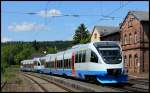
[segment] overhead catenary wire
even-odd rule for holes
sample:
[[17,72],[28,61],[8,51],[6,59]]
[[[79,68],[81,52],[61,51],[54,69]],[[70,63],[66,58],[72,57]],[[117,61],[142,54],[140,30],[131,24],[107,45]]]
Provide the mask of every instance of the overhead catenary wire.
[[[94,16],[92,17],[96,16],[107,17],[113,18],[111,16],[107,16],[95,14],[96,15],[92,14],[93,15],[85,14],[60,14],[62,15],[54,16],[50,16],[53,17],[70,17],[68,16],[72,17],[76,17],[87,16],[92,16],[90,17]],[[36,12],[21,12],[17,11],[19,12],[13,11],[2,11],[5,13],[10,13],[14,14],[12,13],[17,14],[23,14],[34,15],[38,15],[40,13]],[[45,12],[46,14],[47,16],[47,12]],[[120,17],[115,17],[118,18]]]
[[[106,17],[111,19],[106,19],[108,20],[114,20],[116,18],[114,17],[109,16],[113,14],[114,14],[114,13],[128,5],[131,1],[129,1],[123,5],[122,3],[122,6],[120,2],[120,7],[115,9],[109,13],[105,15],[101,15],[106,18]],[[102,21],[107,20],[103,18],[98,19],[95,23],[95,24]],[[91,26],[92,25],[88,25],[87,28]]]
[[[102,17],[95,22],[95,23],[100,22],[106,20],[114,20],[118,18],[121,18],[119,17],[109,16],[113,14],[127,5],[132,1],[128,1],[127,3],[123,4],[123,2],[120,2],[120,7],[116,9],[105,15],[99,14],[90,14],[92,15],[88,14],[63,14],[55,16],[50,16],[54,18],[55,17],[77,17],[88,16],[91,17],[98,16]],[[39,15],[39,12],[21,12],[17,11],[19,12],[11,11],[3,11],[1,12],[7,13],[11,13],[22,14],[35,15]],[[45,19],[45,25],[47,25],[47,16],[48,18],[47,14],[47,10],[49,2],[49,0],[46,4],[45,11],[46,16]],[[103,9],[101,8],[102,9],[101,11],[103,14]],[[89,27],[88,25],[87,27]]]

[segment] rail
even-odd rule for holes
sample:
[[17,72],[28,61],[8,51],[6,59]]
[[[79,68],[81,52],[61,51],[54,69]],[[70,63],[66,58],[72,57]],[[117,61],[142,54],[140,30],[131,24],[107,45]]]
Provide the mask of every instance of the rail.
[[[29,77],[30,76],[36,77],[39,78],[45,81],[55,85],[61,88],[64,90],[68,92],[73,92],[72,90],[67,88],[56,83],[50,81],[44,78],[31,74],[28,73],[24,73],[25,76],[29,78],[37,84],[44,90],[44,92],[50,92],[44,87],[39,83],[35,80],[33,78]],[[29,75],[29,76],[28,75]]]
[[[29,72],[28,74],[32,75],[45,80],[54,84],[60,87],[66,88],[66,90],[72,92],[73,90],[77,91],[86,92],[105,92],[109,91],[108,92],[112,91],[116,92],[120,91],[118,92],[148,92],[149,90],[149,88],[141,87],[143,85],[141,84],[140,83],[136,85],[136,83],[140,82],[138,81],[136,82],[135,80],[134,83],[130,83],[130,80],[129,83],[123,84],[118,84],[112,85],[114,84],[108,85],[104,85],[97,82],[90,82],[82,80],[80,80],[72,78],[71,79],[69,78],[64,78],[59,76],[49,75],[42,74]],[[145,83],[148,83],[146,80]],[[142,79],[141,83],[143,81]]]

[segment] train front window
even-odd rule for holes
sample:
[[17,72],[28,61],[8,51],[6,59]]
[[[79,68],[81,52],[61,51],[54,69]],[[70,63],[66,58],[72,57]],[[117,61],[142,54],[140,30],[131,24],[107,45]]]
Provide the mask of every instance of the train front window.
[[107,42],[102,42],[102,45],[101,42],[98,42],[95,46],[99,53],[102,57],[105,63],[110,64],[117,64],[121,63],[122,59],[121,55],[120,48],[117,44],[112,42],[109,42],[105,43]]

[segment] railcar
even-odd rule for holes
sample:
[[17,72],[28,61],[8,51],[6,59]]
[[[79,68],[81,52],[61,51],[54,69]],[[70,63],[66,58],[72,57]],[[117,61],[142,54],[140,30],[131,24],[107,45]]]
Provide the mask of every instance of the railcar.
[[50,54],[45,57],[46,60],[43,62],[47,65],[44,65],[44,67],[43,72],[49,74],[57,74],[61,75],[70,76],[82,79],[91,80],[96,80],[101,83],[126,83],[127,81],[128,76],[127,75],[124,71],[124,64],[123,60],[122,51],[120,45],[114,41],[101,41],[99,42],[93,42],[86,44],[82,44],[73,46],[73,47],[65,51],[59,52],[55,54]]
[[41,63],[40,58],[35,58],[33,59],[34,67],[34,72],[42,73],[41,72],[41,70],[44,69],[44,64]]
[[25,60],[21,61],[21,63],[20,70],[23,71],[33,71],[34,70],[34,66],[33,61],[32,59],[28,60]]
[[50,62],[54,62],[55,60],[55,54],[49,54],[44,57],[40,58],[40,60],[42,64],[43,66],[44,64],[44,68],[42,70],[41,68],[41,73],[47,74],[51,74],[52,72],[51,71],[52,67],[51,69],[52,66],[49,65],[51,65]]

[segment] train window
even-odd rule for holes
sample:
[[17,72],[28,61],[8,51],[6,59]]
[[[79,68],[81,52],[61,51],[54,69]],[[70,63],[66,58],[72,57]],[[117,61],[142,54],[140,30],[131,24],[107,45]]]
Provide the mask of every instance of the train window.
[[62,66],[62,61],[60,59],[60,69]]
[[51,62],[51,68],[53,68],[54,67],[53,62],[52,60]]
[[66,59],[66,68],[68,68],[68,59]]
[[56,69],[58,66],[58,59],[56,62]]
[[40,66],[40,63],[38,61],[38,66]]
[[85,49],[82,53],[82,62],[85,62],[86,57],[86,53]]
[[71,59],[69,59],[69,68],[71,68]]
[[68,61],[67,68],[69,68],[69,59],[66,60]]
[[63,69],[63,60],[61,60],[62,66]]
[[65,69],[65,63],[66,63],[64,58],[64,65],[63,63]]
[[58,62],[58,68],[60,68],[60,59]]
[[58,68],[60,68],[60,59],[58,62]]
[[56,61],[54,61],[54,68],[56,68]]
[[51,63],[51,68],[54,68],[54,64],[52,60]]
[[46,61],[46,69],[48,67],[48,63]]
[[49,61],[48,63],[48,67],[51,67],[51,65]]
[[82,52],[80,50],[79,55],[79,61],[77,62],[81,63],[82,61]]
[[67,59],[65,59],[65,68],[67,68]]
[[52,68],[52,62],[49,62],[49,67]]
[[78,63],[78,52],[76,52],[75,57],[75,63]]
[[45,60],[41,60],[41,65],[44,65]]
[[72,59],[70,59],[70,68],[72,68]]
[[70,59],[68,59],[68,68],[70,68]]
[[59,68],[59,61],[61,60],[58,60],[57,64],[57,68]]
[[66,68],[66,59],[64,59],[64,68]]
[[61,68],[61,59],[59,62],[59,68]]
[[57,68],[59,68],[59,60],[57,60]]
[[50,60],[49,64],[50,64],[49,68],[52,68],[52,62]]
[[58,59],[56,62],[56,68],[58,68]]
[[67,60],[67,69],[68,67],[68,62],[69,64],[68,59],[65,59]]
[[44,67],[46,67],[46,63],[45,62]]
[[59,68],[61,68],[61,59],[59,62]]
[[38,62],[34,61],[34,65],[37,65],[37,63]]
[[93,62],[98,63],[98,58],[96,54],[94,53],[96,52],[91,51],[91,56],[90,61]]
[[62,60],[60,60],[60,68],[62,68]]

